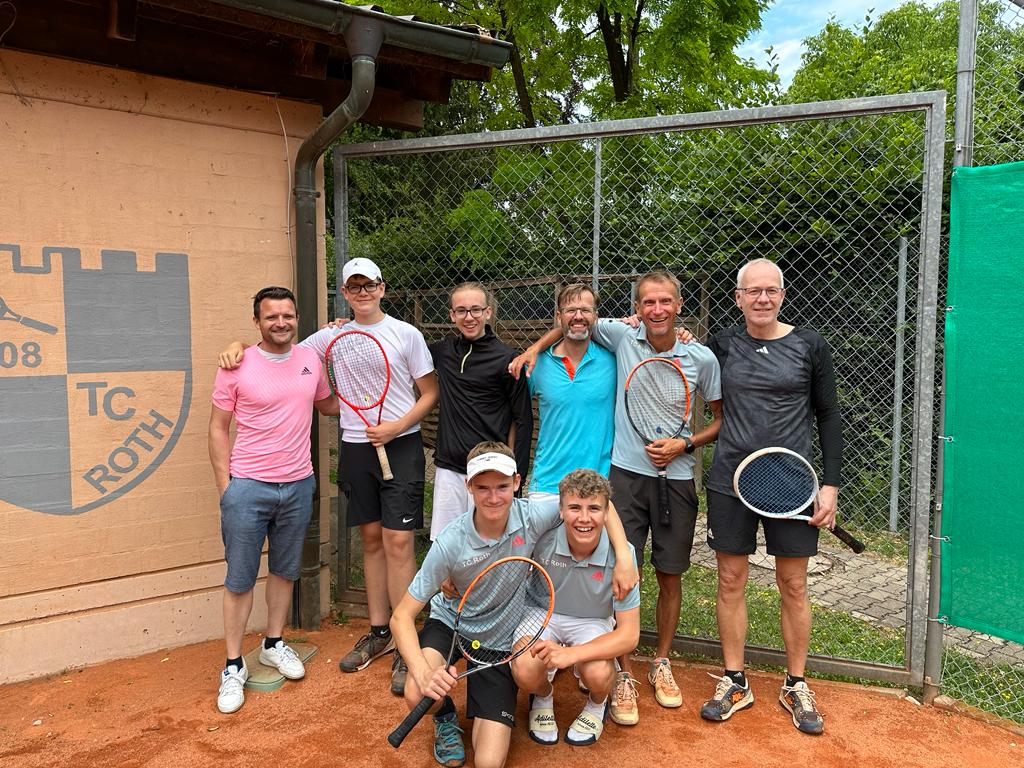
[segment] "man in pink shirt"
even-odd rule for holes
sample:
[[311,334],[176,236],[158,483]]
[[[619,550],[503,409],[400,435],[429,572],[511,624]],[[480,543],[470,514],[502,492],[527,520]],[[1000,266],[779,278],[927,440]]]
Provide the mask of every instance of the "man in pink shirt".
[[[242,707],[248,671],[242,653],[242,643],[251,608],[264,540],[269,539],[268,556],[269,571],[266,579],[267,627],[259,658],[260,663],[273,667],[290,680],[304,677],[304,666],[292,648],[283,643],[282,636],[295,581],[299,575],[303,539],[311,517],[315,481],[310,455],[310,434],[313,405],[321,414],[338,416],[339,402],[334,398],[319,357],[309,349],[294,346],[298,318],[291,290],[268,286],[254,296],[254,323],[263,341],[245,351],[246,365],[232,370],[218,369],[214,388],[209,429],[209,450],[220,499],[222,534],[227,565],[223,603],[227,661],[221,675],[217,706],[222,713],[232,713]],[[232,417],[237,423],[235,443],[231,447],[229,433]]]

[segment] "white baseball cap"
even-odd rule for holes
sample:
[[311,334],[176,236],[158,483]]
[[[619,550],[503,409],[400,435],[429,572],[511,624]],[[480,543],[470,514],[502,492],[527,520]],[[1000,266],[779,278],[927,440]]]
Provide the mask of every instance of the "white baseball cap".
[[471,480],[475,476],[484,472],[495,471],[510,478],[517,473],[517,466],[514,459],[505,455],[494,452],[488,452],[477,456],[467,462],[467,480]]
[[343,268],[342,277],[342,284],[346,283],[354,275],[361,275],[373,280],[382,280],[382,274],[378,266],[370,259],[359,257],[346,262]]

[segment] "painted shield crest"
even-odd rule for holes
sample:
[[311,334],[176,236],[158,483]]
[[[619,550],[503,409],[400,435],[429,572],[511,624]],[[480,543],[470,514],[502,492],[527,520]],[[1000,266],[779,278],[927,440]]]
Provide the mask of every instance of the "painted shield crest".
[[44,247],[41,258],[30,264],[17,245],[0,245],[0,425],[0,500],[34,511],[62,515],[81,514],[116,499],[143,482],[172,452],[187,419],[192,389],[188,256],[178,253],[156,253],[155,270],[139,270],[135,252],[102,250],[100,269],[83,268],[79,249]]

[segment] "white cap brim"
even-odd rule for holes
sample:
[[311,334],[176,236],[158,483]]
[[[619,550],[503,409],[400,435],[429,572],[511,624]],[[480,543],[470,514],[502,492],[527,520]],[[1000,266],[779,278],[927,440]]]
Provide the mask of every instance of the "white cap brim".
[[499,453],[491,452],[479,455],[468,461],[467,466],[467,481],[484,472],[495,471],[510,478],[517,473],[517,466],[514,459]]

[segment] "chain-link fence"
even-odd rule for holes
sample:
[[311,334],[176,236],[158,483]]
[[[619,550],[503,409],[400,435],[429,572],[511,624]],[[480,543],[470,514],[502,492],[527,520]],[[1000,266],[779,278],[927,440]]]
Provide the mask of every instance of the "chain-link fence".
[[[580,279],[598,285],[604,317],[629,314],[635,278],[652,267],[669,267],[683,281],[684,321],[701,338],[742,319],[732,297],[736,269],[748,259],[769,255],[785,269],[787,292],[783,320],[819,330],[834,350],[847,443],[841,510],[846,525],[870,544],[868,553],[856,557],[826,536],[810,570],[814,623],[811,666],[819,671],[919,684],[923,675],[928,509],[931,482],[934,349],[944,107],[944,94],[919,94],[836,102],[338,147],[335,157],[338,262],[365,255],[381,264],[388,282],[387,311],[420,327],[429,340],[449,332],[447,290],[466,279],[481,280],[496,292],[495,329],[511,346],[524,347],[551,325],[557,287]],[[686,578],[677,648],[716,655],[714,559],[700,531]],[[755,557],[750,588],[752,662],[782,663],[773,564],[764,554]],[[339,584],[342,598],[358,599],[359,559],[351,538],[342,542]],[[644,629],[652,629],[653,577],[644,598]]]
[[[1024,160],[1024,0],[962,0],[959,38],[954,165],[989,165]],[[933,685],[946,695],[967,705],[1003,718],[1024,722],[1024,646],[1001,638],[946,624],[942,617],[934,616],[942,648],[936,643],[934,667],[927,671]]]

